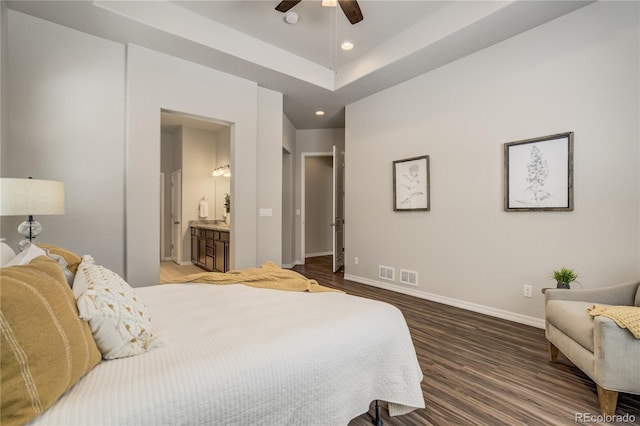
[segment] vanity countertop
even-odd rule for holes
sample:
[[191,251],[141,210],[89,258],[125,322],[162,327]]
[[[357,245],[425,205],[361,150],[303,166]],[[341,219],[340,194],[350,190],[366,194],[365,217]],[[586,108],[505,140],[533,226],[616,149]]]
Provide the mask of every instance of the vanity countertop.
[[224,222],[215,220],[193,220],[188,222],[190,227],[206,229],[221,231],[230,231],[230,226],[226,225]]

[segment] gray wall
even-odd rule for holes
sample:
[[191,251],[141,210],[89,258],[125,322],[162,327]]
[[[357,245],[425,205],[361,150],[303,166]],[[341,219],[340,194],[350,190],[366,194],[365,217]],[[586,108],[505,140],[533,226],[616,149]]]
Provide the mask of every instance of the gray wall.
[[295,220],[295,232],[294,241],[295,253],[295,262],[299,264],[304,264],[304,260],[302,254],[302,237],[301,216],[297,214],[298,210],[302,211],[301,186],[301,171],[302,167],[301,160],[304,154],[315,153],[331,153],[334,145],[340,150],[344,150],[345,144],[345,129],[313,129],[311,130],[296,130],[295,143],[296,147],[295,160],[294,189],[295,193],[294,208],[296,213]]
[[8,156],[8,142],[8,99],[7,88],[8,44],[8,11],[6,2],[0,2],[0,142],[0,176],[5,176],[4,172],[8,164],[7,160]]
[[[2,139],[3,177],[32,177],[62,181],[65,185],[66,214],[58,216],[41,216],[36,218],[44,227],[40,241],[59,245],[81,254],[91,254],[100,263],[120,274],[124,272],[125,255],[123,238],[125,230],[124,212],[125,110],[125,51],[124,46],[8,10],[8,45],[6,90],[2,96],[8,107],[7,122],[3,122],[3,130],[8,123],[8,138]],[[2,217],[2,235],[14,248],[20,238],[16,231],[17,225],[26,218]],[[158,202],[151,204],[145,201],[146,209],[157,210]],[[159,163],[154,180],[158,186]],[[157,260],[159,248],[151,253]]]
[[296,130],[288,118],[283,114],[283,126],[282,183],[282,209],[283,213],[282,222],[282,259],[283,267],[291,267],[295,264],[294,249],[295,244],[294,240],[295,232],[294,183],[295,136]]
[[257,170],[258,177],[257,184],[257,206],[259,210],[265,209],[271,212],[269,216],[258,216],[257,249],[256,261],[259,265],[267,261],[272,261],[278,265],[282,264],[282,174],[283,112],[283,101],[282,94],[263,88],[258,88],[258,98],[259,102],[258,119]]
[[304,211],[305,217],[305,256],[310,257],[330,254],[333,250],[332,227],[330,226],[333,221],[333,158],[326,156],[305,157],[305,207]]
[[[8,123],[9,135],[2,138],[3,177],[32,176],[65,181],[67,198],[65,215],[39,218],[45,229],[41,240],[61,245],[81,254],[92,254],[98,262],[123,275],[134,286],[155,284],[159,280],[160,225],[159,221],[160,111],[164,109],[218,120],[230,125],[232,169],[234,173],[231,191],[233,195],[231,256],[233,268],[256,266],[258,257],[272,257],[270,249],[264,254],[257,249],[258,231],[272,224],[257,221],[257,182],[269,180],[273,169],[281,169],[282,129],[281,93],[272,92],[262,97],[256,83],[133,45],[124,46],[9,10],[6,14],[9,38],[7,55],[3,64],[9,70],[4,86],[8,91],[8,116],[2,124],[3,130]],[[266,141],[267,161],[277,161],[258,172],[256,162],[259,118],[266,114],[277,124],[262,127],[260,138]],[[272,220],[281,223],[281,197],[270,190],[261,204],[274,206]],[[2,230],[16,228],[22,218],[2,218]],[[17,243],[17,233],[4,231],[11,244]]]
[[171,178],[174,170],[173,159],[174,138],[172,133],[161,133],[161,172],[164,173],[164,193],[165,201],[161,208],[164,213],[164,223],[160,224],[164,229],[165,239],[164,244],[161,248],[161,260],[167,260],[171,258],[171,228],[172,224],[171,211]]
[[[578,270],[583,287],[598,287],[640,278],[640,131],[638,2],[598,2],[417,78],[347,106],[346,115],[346,273],[349,278],[540,326],[544,310],[542,288],[553,286],[549,272],[564,265]],[[503,212],[503,143],[568,131],[575,132],[574,180],[575,206],[574,212]],[[392,212],[392,161],[426,154],[431,156],[431,212]],[[419,272],[419,288],[378,280],[378,265],[409,269]],[[524,284],[534,286],[534,298],[523,298]]]

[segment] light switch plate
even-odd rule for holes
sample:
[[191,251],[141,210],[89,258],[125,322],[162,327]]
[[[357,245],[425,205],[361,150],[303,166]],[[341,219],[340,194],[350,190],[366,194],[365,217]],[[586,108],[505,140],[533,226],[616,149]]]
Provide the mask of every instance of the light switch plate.
[[273,213],[272,209],[268,208],[260,208],[259,212],[259,216],[262,217],[270,217],[274,214]]

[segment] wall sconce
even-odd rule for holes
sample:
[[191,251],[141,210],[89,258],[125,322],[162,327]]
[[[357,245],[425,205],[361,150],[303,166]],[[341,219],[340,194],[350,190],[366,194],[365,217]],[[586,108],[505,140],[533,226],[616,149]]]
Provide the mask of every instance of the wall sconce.
[[58,181],[12,178],[0,178],[0,216],[14,216],[27,215],[28,219],[20,224],[18,228],[18,233],[26,238],[18,243],[21,251],[42,232],[42,225],[33,219],[33,215],[42,215],[65,214],[65,203],[64,184]]
[[226,177],[231,177],[230,166],[231,165],[227,164],[225,165],[221,165],[215,168],[212,174],[215,177],[223,176]]

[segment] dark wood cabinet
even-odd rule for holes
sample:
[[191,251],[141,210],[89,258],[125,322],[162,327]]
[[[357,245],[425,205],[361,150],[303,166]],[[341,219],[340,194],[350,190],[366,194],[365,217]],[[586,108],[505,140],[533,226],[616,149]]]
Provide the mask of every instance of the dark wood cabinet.
[[230,233],[227,231],[221,231],[197,227],[191,227],[191,262],[209,271],[226,272],[229,270],[229,251]]

